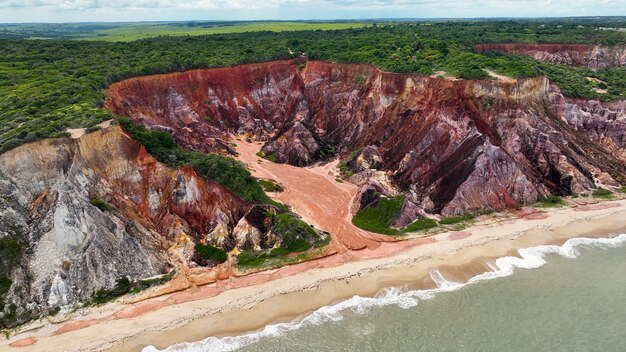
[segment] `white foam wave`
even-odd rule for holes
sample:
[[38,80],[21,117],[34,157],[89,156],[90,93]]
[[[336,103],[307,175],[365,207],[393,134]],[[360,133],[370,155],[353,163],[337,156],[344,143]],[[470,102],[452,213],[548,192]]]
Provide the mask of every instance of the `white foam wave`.
[[302,319],[287,323],[280,323],[266,326],[263,330],[239,336],[218,338],[211,337],[198,342],[177,344],[169,347],[164,350],[159,350],[152,346],[145,347],[141,352],[221,352],[232,351],[254,343],[266,337],[277,337],[287,332],[299,329],[306,326],[314,326],[329,322],[342,320],[347,312],[352,312],[356,314],[364,314],[372,307],[395,305],[407,309],[417,305],[420,300],[432,299],[437,293],[455,291],[469,284],[501,277],[512,275],[515,268],[530,269],[539,268],[546,263],[545,256],[549,254],[555,254],[568,258],[577,258],[580,254],[580,249],[584,247],[592,247],[605,249],[620,247],[626,243],[626,233],[610,238],[574,238],[567,241],[561,246],[547,245],[528,248],[518,250],[519,257],[510,256],[499,258],[493,263],[487,263],[491,270],[473,277],[466,283],[459,283],[448,280],[436,269],[431,270],[430,275],[433,281],[437,284],[437,289],[406,291],[399,288],[387,288],[382,290],[373,298],[356,296],[336,304],[322,307]]

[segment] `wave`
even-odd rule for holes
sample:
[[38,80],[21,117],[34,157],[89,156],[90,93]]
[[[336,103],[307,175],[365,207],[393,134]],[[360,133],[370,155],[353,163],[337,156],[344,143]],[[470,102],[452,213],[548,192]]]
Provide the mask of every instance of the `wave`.
[[581,248],[597,248],[606,249],[620,247],[626,243],[626,234],[622,234],[609,238],[576,238],[570,239],[560,246],[554,245],[545,245],[518,250],[519,257],[508,256],[499,258],[488,264],[491,270],[473,277],[465,283],[456,282],[448,280],[436,269],[431,270],[430,275],[437,287],[433,289],[405,291],[399,288],[384,288],[374,297],[366,297],[356,296],[336,304],[322,307],[303,318],[292,322],[267,325],[263,330],[239,336],[218,338],[210,337],[198,342],[177,344],[160,351],[152,345],[145,348],[141,352],[222,352],[233,351],[256,342],[267,337],[276,337],[288,332],[307,326],[319,325],[323,323],[342,320],[347,312],[352,312],[358,314],[364,314],[372,307],[395,305],[405,309],[416,306],[420,300],[433,299],[438,293],[455,291],[473,283],[513,275],[515,268],[528,269],[538,268],[546,264],[546,255],[553,254],[568,258],[575,258],[579,256]]

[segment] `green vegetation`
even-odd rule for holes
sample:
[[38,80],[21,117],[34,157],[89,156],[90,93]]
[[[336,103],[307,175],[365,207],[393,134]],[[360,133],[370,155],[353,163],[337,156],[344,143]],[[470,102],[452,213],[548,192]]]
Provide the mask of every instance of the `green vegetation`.
[[103,200],[95,196],[94,196],[90,198],[90,202],[91,204],[99,209],[104,212],[110,210],[110,206]]
[[[626,98],[626,75],[623,68],[593,70],[540,63],[527,57],[489,53],[478,53],[473,50],[473,44],[501,42],[552,43],[588,43],[621,44],[626,42],[626,33],[617,31],[597,31],[598,27],[625,27],[623,19],[591,19],[468,21],[434,21],[379,25],[370,27],[328,31],[273,32],[269,31],[177,37],[160,37],[127,42],[84,41],[58,39],[52,40],[30,40],[0,39],[0,153],[26,142],[51,137],[67,136],[67,128],[89,128],[114,116],[102,108],[106,87],[111,83],[128,77],[142,75],[297,57],[305,53],[308,58],[370,64],[387,71],[429,74],[441,70],[461,78],[488,78],[483,69],[490,69],[499,74],[514,77],[546,75],[568,96],[599,99],[610,101]],[[58,38],[72,38],[97,35],[97,31],[114,31],[120,24],[93,24],[49,25],[0,25],[0,38],[19,38],[37,36],[47,33]],[[605,82],[608,91],[605,95],[592,90],[599,84],[585,78],[592,77]],[[354,22],[346,26],[357,27]],[[194,24],[185,29],[195,28]]]
[[204,263],[197,263],[205,266],[213,264],[219,264],[224,262],[229,258],[225,251],[219,248],[209,245],[199,244],[199,243],[195,245],[195,250],[198,255],[203,259]]
[[126,278],[119,279],[116,284],[112,289],[102,289],[94,293],[92,297],[91,304],[100,305],[107,303],[127,294],[134,294],[155,286],[163,284],[171,279],[175,273],[173,271],[170,273],[157,278],[144,280],[134,281],[134,282]]
[[474,219],[475,215],[470,214],[467,214],[463,215],[447,217],[442,218],[439,222],[442,225],[451,225],[470,221]]
[[276,202],[272,201],[264,192],[258,180],[253,177],[241,162],[225,156],[214,154],[206,154],[184,150],[176,145],[170,135],[163,131],[150,131],[139,125],[133,123],[129,120],[123,118],[119,120],[120,124],[132,137],[143,145],[149,153],[159,161],[173,167],[189,165],[200,175],[223,185],[232,192],[241,198],[247,201],[269,204],[280,206]]
[[621,188],[620,188],[622,192],[622,193],[626,193],[626,186],[621,186]]
[[99,40],[110,41],[131,41],[160,36],[191,36],[217,34],[253,32],[264,31],[278,32],[287,31],[318,30],[334,30],[365,27],[368,24],[360,22],[336,22],[332,23],[316,22],[244,22],[226,23],[220,22],[216,25],[209,22],[192,22],[183,24],[171,24],[128,26],[117,28],[99,30],[91,35],[78,38],[81,39]]
[[434,228],[438,226],[435,220],[429,218],[425,218],[423,219],[418,219],[412,223],[401,229],[401,232],[405,233],[414,232],[418,232],[428,230]]
[[275,268],[294,263],[298,263],[305,260],[310,256],[306,253],[301,253],[294,255],[286,255],[280,250],[276,250],[268,251],[242,251],[237,257],[237,266],[244,269],[257,268]]
[[0,238],[0,313],[4,308],[4,303],[3,298],[9,291],[12,284],[11,275],[15,267],[19,265],[24,249],[22,243],[22,234],[19,230],[15,229],[11,233]]
[[319,248],[329,243],[330,239],[329,235],[322,236],[308,224],[289,213],[282,213],[284,214],[273,215],[274,224],[272,227],[272,232],[282,239],[279,247],[268,251],[244,251],[237,256],[237,265],[241,267],[258,267],[271,265],[278,266],[303,260],[307,255],[291,255],[294,253],[299,253],[307,251],[313,248]]
[[[349,178],[354,174],[352,170],[350,168],[350,164],[353,163],[360,153],[362,152],[363,148],[357,148],[350,153],[346,159],[342,160],[338,163],[338,167],[340,175],[340,178],[344,180]],[[357,80],[358,78],[363,76],[359,76],[358,75]]]
[[269,180],[265,180],[259,179],[258,181],[261,186],[265,192],[276,192],[278,189],[277,185],[273,182]]
[[390,227],[391,224],[401,209],[404,203],[404,196],[401,195],[396,197],[381,197],[378,203],[372,207],[361,209],[353,216],[352,223],[356,226],[365,230],[377,233],[389,235],[398,235],[401,231]]
[[555,207],[561,207],[566,205],[567,204],[561,197],[555,196],[548,196],[550,197],[543,198],[538,200],[537,206],[540,207],[546,208]]
[[0,38],[52,39],[56,38],[97,40],[108,41],[129,41],[160,36],[184,36],[231,33],[239,33],[261,31],[272,31],[276,32],[285,31],[312,30],[332,30],[364,27],[369,23],[343,20],[326,22],[314,21],[214,21],[157,22],[99,23],[36,23],[14,24],[0,24]]
[[604,188],[597,188],[592,192],[592,196],[598,198],[609,199],[613,198],[613,192]]

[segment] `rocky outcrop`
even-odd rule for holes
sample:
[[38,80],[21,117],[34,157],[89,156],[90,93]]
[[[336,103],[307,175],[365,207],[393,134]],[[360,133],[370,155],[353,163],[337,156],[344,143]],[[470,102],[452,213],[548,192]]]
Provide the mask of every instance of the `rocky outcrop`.
[[381,176],[375,169],[383,170],[395,189],[406,194],[407,200],[426,212],[450,214],[485,209],[501,209],[529,203],[549,194],[566,195],[594,188],[599,177],[607,184],[626,183],[624,164],[605,148],[605,144],[592,141],[580,128],[572,128],[575,112],[562,103],[563,97],[547,78],[522,79],[515,82],[481,81],[448,81],[415,75],[384,73],[370,66],[308,61],[303,67],[291,60],[219,69],[200,70],[126,80],[111,86],[106,106],[117,114],[126,116],[150,128],[171,130],[179,144],[191,149],[214,150],[223,133],[241,133],[266,141],[262,151],[272,160],[301,166],[364,148],[353,171],[366,172],[358,179],[360,184],[368,183],[364,178]]
[[613,155],[619,158],[622,162],[626,163],[626,101],[620,101],[613,103],[603,103],[593,100],[589,101],[578,99],[563,99],[560,103],[561,108],[564,113],[563,115],[569,124],[578,131],[600,144]]
[[71,305],[89,298],[97,290],[113,287],[119,279],[140,280],[169,272],[179,260],[186,266],[193,253],[180,243],[209,242],[228,250],[235,248],[271,248],[278,239],[270,232],[265,215],[272,208],[246,203],[218,184],[200,177],[190,168],[173,169],[159,163],[147,153],[142,146],[125,135],[121,128],[115,126],[74,139],[54,139],[28,144],[0,155],[0,238],[19,235],[24,249],[18,265],[10,271],[11,288],[2,300],[8,311],[14,303],[17,315],[26,311],[38,311],[53,307]]
[[476,50],[481,52],[492,51],[528,56],[539,61],[572,66],[585,66],[594,69],[610,67],[620,67],[626,65],[626,45],[617,45],[613,46],[603,45],[569,44],[535,44],[512,43],[508,44],[479,44],[475,46]]

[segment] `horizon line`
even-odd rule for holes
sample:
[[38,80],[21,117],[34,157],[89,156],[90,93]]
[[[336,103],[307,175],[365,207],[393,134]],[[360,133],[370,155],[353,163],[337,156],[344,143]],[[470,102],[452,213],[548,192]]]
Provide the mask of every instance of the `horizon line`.
[[362,22],[385,21],[438,21],[461,20],[517,20],[530,19],[534,20],[549,19],[591,19],[595,18],[610,19],[626,19],[626,16],[621,15],[613,16],[589,15],[591,16],[500,16],[456,17],[374,17],[357,18],[315,19],[286,19],[282,20],[268,19],[251,19],[243,20],[231,19],[225,20],[203,19],[170,20],[128,21],[75,21],[53,22],[35,22],[31,21],[23,22],[0,22],[0,25],[39,24],[110,24],[155,23],[178,23],[199,22],[214,23],[243,22],[321,22],[325,23],[330,22]]

